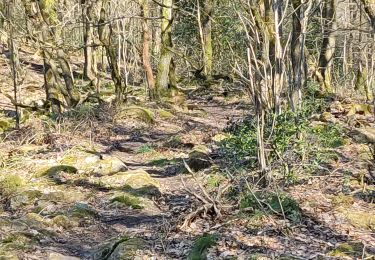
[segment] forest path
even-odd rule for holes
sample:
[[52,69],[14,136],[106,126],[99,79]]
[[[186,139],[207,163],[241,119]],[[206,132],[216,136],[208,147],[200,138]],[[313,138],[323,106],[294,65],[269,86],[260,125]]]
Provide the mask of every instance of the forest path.
[[[164,113],[169,110],[153,108],[158,115],[153,124],[147,124],[125,118],[120,122],[100,121],[95,117],[87,119],[84,115],[81,121],[71,122],[72,128],[68,128],[53,133],[53,137],[38,126],[39,119],[15,135],[8,137],[9,141],[2,144],[1,152],[4,156],[4,173],[24,176],[28,181],[25,187],[17,188],[13,195],[2,200],[3,211],[0,216],[0,221],[4,222],[0,230],[0,234],[8,243],[0,246],[0,256],[11,257],[17,256],[22,259],[52,259],[53,255],[74,256],[83,259],[108,259],[102,255],[106,250],[113,251],[118,247],[117,242],[125,237],[142,239],[142,255],[159,259],[182,258],[191,247],[194,237],[187,241],[179,237],[179,231],[175,228],[183,222],[183,218],[194,208],[195,199],[185,190],[181,180],[183,176],[189,189],[195,190],[197,184],[191,182],[189,176],[180,173],[184,170],[183,162],[196,147],[212,148],[214,136],[223,132],[229,120],[241,119],[250,109],[244,102],[218,95],[208,94],[198,99],[188,99],[185,106],[172,108],[173,113]],[[158,184],[158,192],[147,190],[125,190],[109,188],[91,180],[100,178],[96,176],[72,174],[67,167],[54,173],[35,178],[34,168],[43,168],[42,165],[50,161],[62,163],[67,155],[80,162],[90,160],[97,155],[121,160],[130,172],[147,172]],[[13,140],[25,140],[34,135],[41,136],[41,143],[36,145]],[[83,148],[94,156],[79,157]],[[113,203],[113,198],[125,198],[126,202]],[[117,253],[108,260],[121,258],[121,251]],[[167,242],[172,231],[172,241]],[[57,124],[55,129],[65,128]],[[139,199],[143,207],[138,209]],[[173,244],[175,240],[183,246]],[[46,172],[57,167],[49,167]],[[161,117],[162,112],[168,116]],[[131,195],[129,203],[127,194]],[[30,142],[37,143],[33,138]],[[190,237],[189,233],[182,236]]]

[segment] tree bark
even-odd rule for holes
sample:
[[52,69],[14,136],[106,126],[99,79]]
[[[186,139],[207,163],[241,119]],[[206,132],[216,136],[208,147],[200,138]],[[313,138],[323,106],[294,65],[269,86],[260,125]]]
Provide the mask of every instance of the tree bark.
[[204,50],[203,56],[204,60],[204,73],[207,78],[209,78],[212,76],[213,66],[213,56],[212,35],[212,15],[214,7],[214,0],[204,0],[203,6],[202,23],[202,27]]
[[157,70],[156,85],[156,90],[159,95],[168,95],[169,91],[170,84],[170,80],[169,73],[170,75],[171,62],[173,54],[170,49],[173,48],[172,38],[171,34],[172,32],[173,10],[173,0],[163,0],[162,15],[163,17],[161,23],[161,53],[159,61]]
[[156,97],[155,84],[155,81],[152,68],[150,54],[150,45],[152,38],[152,34],[150,33],[149,24],[147,19],[149,15],[149,4],[148,0],[140,0],[141,8],[141,15],[143,18],[142,24],[143,32],[143,42],[142,59],[143,65],[146,75],[148,88],[149,90],[150,97],[153,101]]
[[91,81],[92,85],[96,85],[97,77],[97,63],[95,50],[94,43],[94,29],[92,25],[93,21],[94,3],[90,0],[81,0],[82,10],[83,24],[84,28],[83,32],[84,46],[84,55],[85,59],[84,68],[84,77]]
[[329,93],[333,91],[331,79],[333,59],[334,57],[336,46],[336,32],[337,28],[336,15],[337,0],[327,0],[324,4],[323,15],[322,13],[323,23],[323,40],[320,53],[319,62],[319,72],[320,84],[323,92],[327,92]]
[[118,56],[115,49],[114,45],[111,40],[112,36],[112,27],[111,22],[107,20],[106,7],[107,9],[108,0],[103,0],[105,1],[101,1],[101,8],[99,22],[98,30],[99,34],[99,39],[103,45],[106,51],[108,61],[111,71],[111,76],[115,86],[116,103],[120,103],[126,101],[126,86],[120,72],[118,65]]

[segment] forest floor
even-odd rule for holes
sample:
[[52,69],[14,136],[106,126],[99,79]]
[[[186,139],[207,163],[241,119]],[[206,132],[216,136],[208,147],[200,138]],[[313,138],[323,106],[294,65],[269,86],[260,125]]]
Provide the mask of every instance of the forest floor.
[[[146,107],[140,106],[136,96],[132,105],[114,110],[108,104],[98,105],[84,105],[56,120],[35,112],[29,113],[20,130],[6,131],[0,144],[0,259],[188,259],[308,259],[375,259],[375,227],[374,182],[368,181],[370,151],[367,144],[360,143],[351,136],[345,136],[347,142],[336,150],[338,157],[324,170],[283,188],[285,192],[298,202],[302,215],[300,221],[294,222],[282,216],[248,209],[241,209],[231,200],[222,198],[220,208],[221,218],[211,212],[195,215],[183,225],[188,216],[203,205],[201,197],[210,201],[224,185],[233,185],[232,174],[221,158],[219,142],[226,136],[225,129],[231,123],[248,115],[252,108],[240,92],[206,91],[195,93],[191,90],[183,106],[150,104]],[[0,106],[4,118],[10,115],[11,105],[4,101]],[[185,164],[197,170],[195,174],[190,174]],[[37,70],[33,70],[36,79],[43,80]],[[36,96],[43,93],[40,86],[35,88]],[[5,64],[0,75],[6,75]]]

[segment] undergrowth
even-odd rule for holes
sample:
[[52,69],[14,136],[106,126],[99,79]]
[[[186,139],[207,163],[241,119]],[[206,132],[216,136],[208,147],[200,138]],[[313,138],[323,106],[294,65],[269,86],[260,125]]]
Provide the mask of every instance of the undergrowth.
[[[264,137],[267,156],[267,165],[272,169],[274,173],[278,173],[286,182],[291,183],[298,181],[299,174],[312,173],[321,164],[327,164],[337,159],[337,154],[333,149],[346,144],[343,135],[344,130],[339,125],[331,123],[324,123],[314,126],[311,125],[310,119],[312,115],[320,113],[324,110],[327,105],[325,99],[318,99],[310,98],[303,103],[300,110],[295,112],[289,109],[277,115],[270,113],[265,118]],[[253,117],[249,117],[243,121],[228,128],[230,137],[221,142],[221,150],[222,156],[233,172],[240,172],[239,169],[254,170],[258,169],[257,153],[257,120]]]

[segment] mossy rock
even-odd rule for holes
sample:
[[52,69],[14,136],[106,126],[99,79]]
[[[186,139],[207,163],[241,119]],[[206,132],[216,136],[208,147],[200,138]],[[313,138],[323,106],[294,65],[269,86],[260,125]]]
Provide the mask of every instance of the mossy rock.
[[61,164],[73,167],[77,169],[78,173],[82,173],[94,175],[107,175],[116,173],[127,169],[126,165],[119,159],[115,157],[103,155],[88,153],[80,151],[77,151],[63,157],[60,162]]
[[131,171],[122,172],[109,176],[104,176],[98,179],[99,184],[105,187],[110,188],[120,189],[122,188],[128,191],[136,193],[147,194],[153,194],[158,193],[159,184],[157,180],[153,179],[146,171],[142,170],[129,170]]
[[14,127],[14,123],[13,120],[5,118],[0,118],[0,134]]
[[374,144],[375,142],[375,128],[371,127],[364,127],[366,128],[361,128],[353,130],[352,133],[353,137],[357,142],[362,143],[369,143]]
[[97,216],[97,211],[87,204],[86,203],[78,202],[79,203],[75,203],[73,207],[72,207],[70,211],[72,216],[84,218]]
[[78,169],[72,166],[68,165],[57,165],[55,166],[47,167],[39,172],[37,173],[36,177],[48,176],[51,177],[57,177],[61,172],[69,173],[73,174],[78,172]]
[[21,177],[17,175],[8,174],[1,178],[0,181],[0,194],[3,196],[9,196],[14,194],[20,191],[20,189],[24,187],[26,184],[25,185],[25,180]]
[[11,209],[16,210],[29,205],[33,205],[37,199],[38,199],[42,196],[42,192],[38,190],[27,190],[23,192],[22,192],[19,194],[10,198],[10,202],[9,204]]
[[175,116],[170,112],[166,110],[160,109],[158,110],[158,114],[162,119],[166,119],[167,120],[172,118]]
[[30,227],[38,229],[45,228],[49,226],[49,225],[48,221],[44,220],[44,218],[40,215],[36,213],[29,213],[27,214],[21,218],[21,222],[22,221],[28,225]]
[[113,196],[110,200],[111,205],[121,205],[129,207],[133,209],[140,209],[144,208],[144,204],[141,199],[135,196],[129,194],[123,193],[119,194],[117,194]]
[[332,250],[329,254],[329,255],[334,257],[338,257],[341,259],[346,259],[346,258],[350,259],[362,256],[363,250],[363,244],[360,242],[345,242],[347,243],[342,243],[337,245],[334,250]]
[[155,121],[155,115],[150,109],[142,107],[137,106],[133,106],[131,107],[127,107],[122,109],[121,112],[118,113],[115,118],[118,119],[126,119],[130,117],[133,118],[138,119],[146,123],[154,123]]
[[205,146],[200,145],[195,147],[194,147],[193,151],[189,153],[188,164],[190,168],[194,171],[198,171],[209,168],[212,164],[211,159],[209,155],[210,151],[210,149]]
[[217,134],[211,138],[213,141],[219,143],[231,137],[230,136],[229,134],[222,133],[218,133],[220,134]]
[[334,196],[332,198],[332,204],[336,207],[345,207],[345,208],[349,207],[354,203],[354,199],[353,196],[346,195],[342,193],[338,194],[340,195]]
[[73,221],[69,218],[66,216],[62,215],[58,215],[51,219],[51,225],[63,228],[64,229],[69,229],[78,226],[78,223]]
[[122,238],[116,239],[106,243],[93,252],[90,259],[95,260],[100,260],[104,259],[111,260],[129,260],[133,259],[138,255],[138,251],[144,248],[145,242],[141,239],[137,238],[123,237]]
[[11,252],[3,251],[0,248],[0,260],[19,260],[20,258],[15,254]]
[[23,250],[31,247],[36,241],[30,236],[26,236],[24,233],[20,232],[13,232],[6,234],[0,241],[0,257],[2,253],[6,255],[11,254],[16,251],[19,250]]

